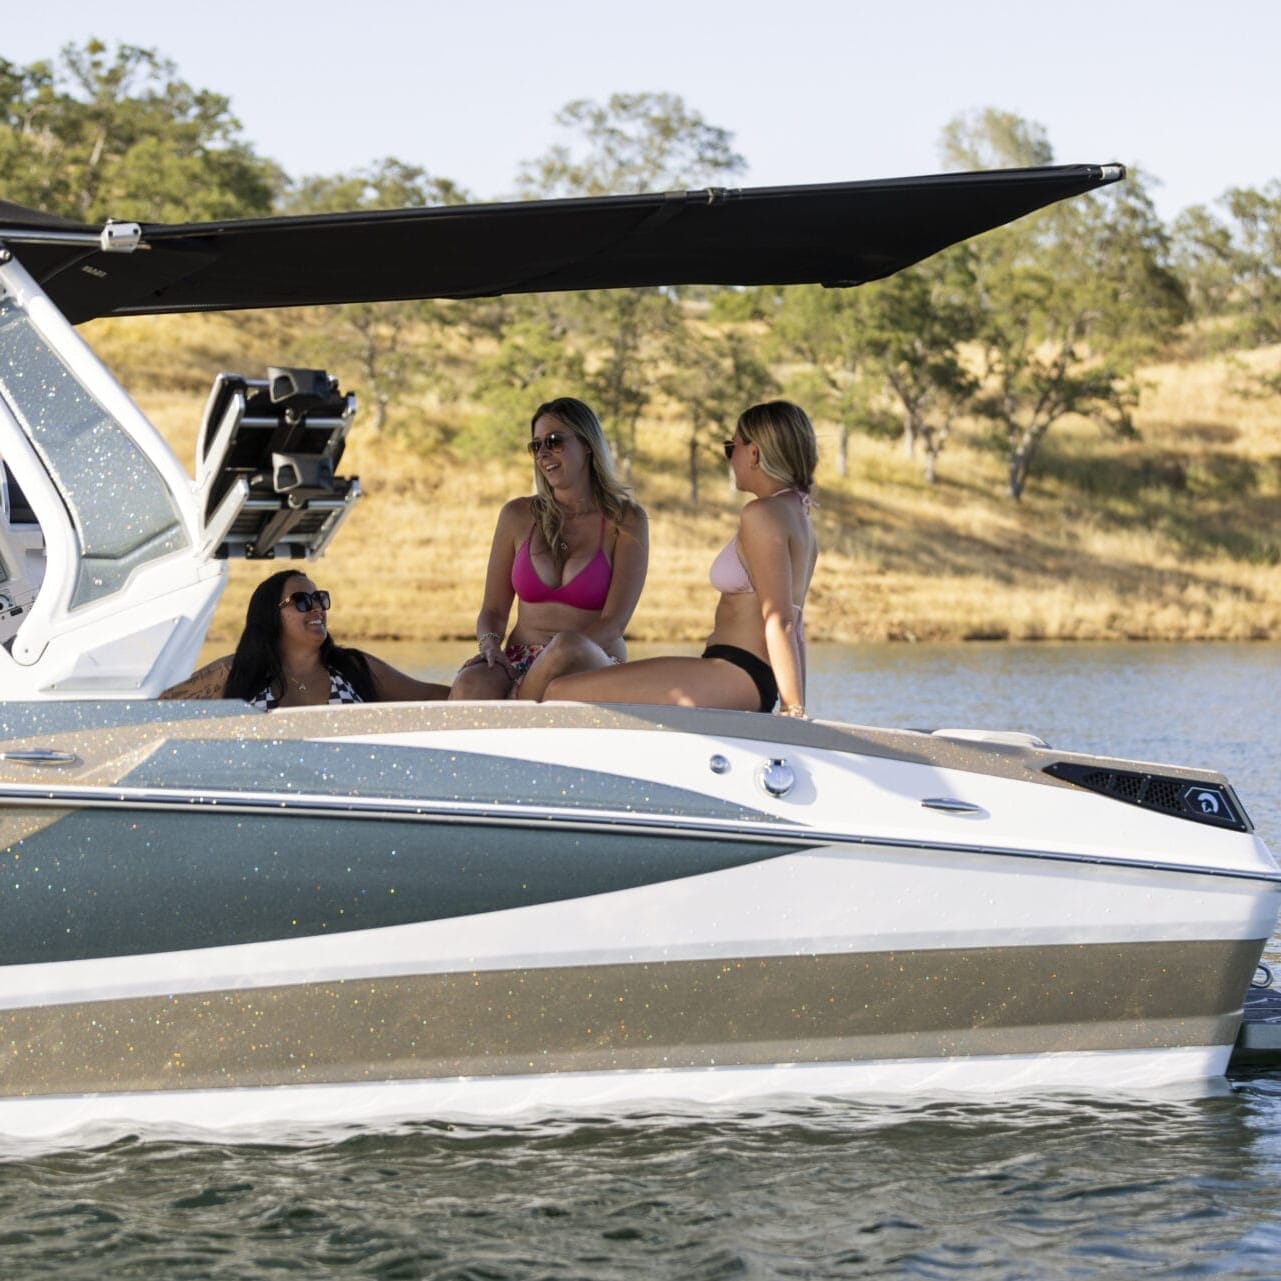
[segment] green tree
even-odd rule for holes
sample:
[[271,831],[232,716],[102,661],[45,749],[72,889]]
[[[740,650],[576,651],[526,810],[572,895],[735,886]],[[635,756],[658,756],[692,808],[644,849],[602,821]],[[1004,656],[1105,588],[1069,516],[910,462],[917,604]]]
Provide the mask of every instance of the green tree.
[[[468,453],[496,454],[526,440],[533,411],[540,404],[586,385],[583,357],[570,340],[563,312],[554,305],[553,295],[523,295],[495,300],[482,319],[482,353],[474,366],[474,389],[488,411],[486,421],[465,426],[455,442]],[[498,339],[494,345],[484,339]]]
[[[391,406],[406,396],[425,366],[440,358],[445,348],[443,331],[453,318],[448,303],[430,299],[334,305],[320,310],[327,319],[307,341],[323,364],[337,358],[350,362],[360,371],[362,394],[373,402],[372,431],[380,434],[386,427]],[[281,198],[282,211],[289,213],[314,213],[401,208],[464,203],[467,196],[452,180],[432,177],[422,170],[391,157],[353,175],[311,176],[298,181]]]
[[672,348],[684,325],[679,303],[671,293],[656,289],[624,289],[579,296],[576,300],[577,332],[590,347],[592,358],[586,369],[587,394],[595,401],[603,423],[609,427],[624,475],[630,478],[638,447],[638,424],[650,402],[653,364],[662,348]]
[[1232,235],[1230,229],[1205,206],[1193,206],[1183,211],[1174,222],[1172,232],[1172,261],[1184,284],[1192,314],[1199,318],[1209,319],[1228,315],[1231,309],[1234,283]]
[[1037,216],[1035,237],[1023,229],[1001,229],[981,252],[979,275],[984,305],[980,337],[984,362],[984,390],[978,406],[1002,430],[1007,446],[1008,494],[1020,499],[1041,442],[1052,426],[1070,413],[1088,417],[1119,434],[1134,434],[1132,414],[1140,396],[1135,368],[1175,332],[1187,316],[1186,295],[1166,259],[1166,237],[1141,187],[1097,193]]
[[1221,214],[1198,205],[1182,213],[1174,228],[1176,259],[1199,315],[1230,319],[1231,323],[1224,336],[1230,345],[1255,346],[1281,341],[1281,181],[1274,181],[1262,189],[1232,188],[1217,201]]
[[[544,156],[523,166],[518,181],[526,196],[594,196],[702,186],[743,170],[746,161],[731,149],[731,134],[706,122],[675,94],[615,94],[603,105],[583,99],[569,104],[556,116],[557,124],[576,133],[575,145],[555,145]],[[650,360],[661,350],[669,350],[684,321],[673,290],[651,288],[610,290],[564,297],[558,302],[568,319],[567,327],[579,336],[586,359],[586,390],[611,437],[624,474],[629,476],[637,448],[637,424],[650,399]]]
[[813,417],[828,420],[837,424],[836,471],[843,476],[848,472],[848,435],[858,425],[868,421],[865,367],[868,356],[864,318],[865,296],[862,289],[827,289],[817,285],[788,286],[769,296],[770,354],[784,365],[799,362],[804,366],[799,378],[794,370],[788,381]]
[[944,126],[940,147],[945,162],[951,169],[978,170],[1045,166],[1054,163],[1053,149],[1042,125],[990,106],[956,116]]
[[978,301],[970,248],[960,244],[887,279],[864,287],[864,342],[872,364],[901,409],[904,445],[910,455],[920,446],[926,483],[936,483],[938,458],[960,413],[978,385],[962,358],[962,347],[978,333]]
[[574,133],[576,145],[557,144],[540,158],[522,165],[518,181],[526,195],[546,198],[637,193],[699,187],[745,170],[746,160],[732,149],[733,134],[705,121],[700,114],[689,109],[679,95],[659,93],[613,94],[604,105],[584,98],[569,103],[556,114],[555,124]]
[[250,149],[224,96],[193,88],[177,78],[175,66],[153,51],[122,43],[112,48],[93,38],[81,46],[67,45],[55,63],[37,62],[26,68],[0,61],[0,179],[6,198],[90,222],[111,217],[156,221],[202,220],[269,213],[280,172]]
[[[977,408],[998,426],[1007,450],[1007,493],[1020,499],[1042,441],[1053,425],[1068,414],[1080,414],[1119,432],[1133,432],[1132,413],[1140,391],[1134,374],[1139,361],[1172,335],[1187,316],[1186,293],[1171,266],[1169,240],[1138,173],[1126,182],[1045,209],[971,241],[980,308],[978,340],[982,364]],[[1043,163],[1052,158],[1039,127],[990,110],[966,121],[954,121],[944,135],[946,159],[967,163],[979,156],[1011,164]]]
[[6,199],[72,217],[76,212],[71,196],[71,175],[62,160],[63,144],[56,127],[58,106],[51,65],[41,61],[24,68],[0,58],[0,186]]
[[700,458],[721,454],[721,442],[731,436],[739,413],[778,390],[773,376],[758,355],[753,339],[730,327],[688,325],[680,331],[677,348],[671,352],[661,387],[685,411],[687,468],[690,504],[697,505],[700,499]]

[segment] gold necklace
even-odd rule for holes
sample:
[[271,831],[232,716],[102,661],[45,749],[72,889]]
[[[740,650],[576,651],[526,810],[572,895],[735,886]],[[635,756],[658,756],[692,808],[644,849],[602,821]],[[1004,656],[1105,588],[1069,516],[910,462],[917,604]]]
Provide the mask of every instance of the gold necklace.
[[[589,515],[598,512],[600,508],[590,508],[571,511],[561,504],[562,524],[567,523],[585,515]],[[567,540],[563,538],[558,541],[557,548],[560,555],[567,555],[569,548]]]
[[307,684],[286,672],[282,669],[282,673],[288,681],[294,685],[300,693],[306,693],[308,688]]

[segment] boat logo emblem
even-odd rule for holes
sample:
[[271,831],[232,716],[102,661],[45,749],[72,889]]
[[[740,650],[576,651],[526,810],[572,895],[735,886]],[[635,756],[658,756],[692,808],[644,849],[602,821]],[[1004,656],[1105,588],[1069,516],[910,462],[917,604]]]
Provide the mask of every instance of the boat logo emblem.
[[1219,814],[1221,806],[1218,798],[1214,793],[1207,791],[1201,791],[1194,794],[1189,798],[1203,813],[1212,814]]
[[1182,801],[1188,811],[1208,821],[1236,825],[1239,821],[1233,806],[1221,788],[1198,785],[1190,785],[1182,791]]

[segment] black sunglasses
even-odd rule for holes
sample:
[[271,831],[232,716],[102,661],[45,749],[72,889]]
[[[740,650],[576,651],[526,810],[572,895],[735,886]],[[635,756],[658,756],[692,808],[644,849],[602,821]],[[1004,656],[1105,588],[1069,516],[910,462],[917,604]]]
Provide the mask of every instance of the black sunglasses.
[[530,438],[527,447],[531,455],[536,458],[544,448],[552,452],[561,452],[568,438],[565,434],[551,432],[541,438]]
[[330,593],[325,590],[318,590],[313,592],[301,591],[292,592],[278,607],[283,609],[291,605],[299,612],[306,613],[317,606],[321,609],[326,611],[330,608],[331,600]]
[[723,448],[726,460],[732,461],[735,449],[739,441],[732,439],[723,442]]

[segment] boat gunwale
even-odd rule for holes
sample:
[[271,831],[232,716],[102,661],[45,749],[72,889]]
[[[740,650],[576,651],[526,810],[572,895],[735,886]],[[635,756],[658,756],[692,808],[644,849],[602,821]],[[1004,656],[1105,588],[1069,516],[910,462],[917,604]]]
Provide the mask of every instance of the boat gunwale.
[[[742,820],[676,817],[665,815],[540,805],[535,813],[527,805],[499,802],[464,802],[433,798],[428,809],[420,799],[387,797],[334,797],[313,793],[265,792],[256,793],[186,788],[158,789],[109,786],[28,787],[0,782],[0,803],[28,809],[141,811],[191,814],[200,812],[295,818],[331,818],[337,815],[359,822],[464,823],[477,826],[636,835],[659,833],[694,840],[718,835],[753,844],[784,846],[791,852],[813,848],[885,849],[999,858],[1014,858],[1182,874],[1281,885],[1281,870],[1256,870],[1014,846],[1004,847],[955,841],[855,834],[807,826],[780,817],[767,824]],[[1157,817],[1174,817],[1148,810]]]

